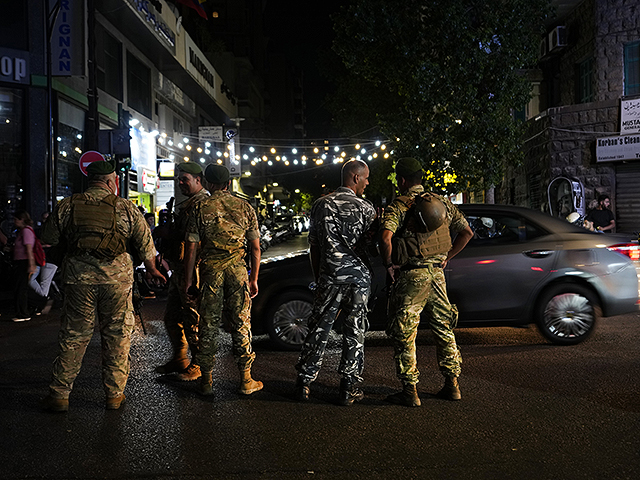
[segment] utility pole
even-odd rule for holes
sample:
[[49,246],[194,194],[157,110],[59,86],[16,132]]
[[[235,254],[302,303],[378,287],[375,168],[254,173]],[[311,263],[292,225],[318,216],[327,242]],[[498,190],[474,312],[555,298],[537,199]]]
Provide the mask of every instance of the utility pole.
[[88,70],[88,88],[87,92],[88,102],[88,113],[85,124],[84,151],[94,150],[98,150],[99,115],[98,110],[98,94],[96,76],[97,76],[96,53],[95,22],[95,0],[87,0],[87,26],[88,46],[87,50]]
[[48,109],[48,153],[47,158],[48,192],[48,210],[51,211],[57,202],[57,171],[54,136],[53,113],[52,65],[52,52],[51,43],[53,30],[60,8],[60,2],[56,1],[50,11],[49,8],[50,4],[49,0],[43,0],[44,17],[46,24],[46,44],[47,66],[47,87]]

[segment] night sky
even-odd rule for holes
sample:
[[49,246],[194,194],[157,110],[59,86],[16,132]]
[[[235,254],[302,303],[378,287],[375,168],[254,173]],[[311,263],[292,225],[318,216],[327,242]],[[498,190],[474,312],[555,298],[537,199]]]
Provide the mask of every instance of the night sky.
[[304,87],[306,107],[307,135],[309,139],[326,137],[330,135],[330,114],[324,107],[325,97],[332,87],[321,74],[318,67],[318,50],[329,49],[334,35],[330,15],[337,11],[340,5],[347,2],[335,0],[326,0],[321,2],[293,0],[269,0],[265,12],[265,34],[270,37],[270,49],[279,52],[284,52],[291,63],[304,70]]

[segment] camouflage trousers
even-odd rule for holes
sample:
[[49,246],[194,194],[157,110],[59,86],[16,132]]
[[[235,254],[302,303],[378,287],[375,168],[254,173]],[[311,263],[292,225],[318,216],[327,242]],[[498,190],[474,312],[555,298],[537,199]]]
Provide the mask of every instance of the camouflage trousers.
[[231,333],[233,355],[241,371],[250,369],[255,357],[251,343],[252,339],[250,318],[251,312],[251,301],[248,285],[248,274],[244,263],[238,263],[221,270],[206,269],[201,264],[200,275],[201,282],[200,319],[200,339],[196,362],[204,373],[212,373],[218,348],[219,328],[222,326]]
[[329,335],[337,316],[341,310],[346,314],[342,327],[342,357],[337,371],[350,383],[357,383],[362,381],[362,373],[364,366],[364,344],[365,334],[368,328],[367,304],[370,293],[370,288],[363,288],[353,284],[329,284],[320,282],[316,288],[313,309],[309,321],[309,332],[305,340],[296,368],[299,373],[298,377],[302,382],[307,384],[315,380],[319,372]]
[[173,348],[174,360],[186,361],[187,355],[189,349],[193,360],[198,350],[198,332],[199,318],[197,301],[190,300],[185,293],[184,282],[185,282],[184,269],[179,266],[173,272],[169,282],[167,301],[164,317],[164,323]]
[[389,303],[390,322],[386,331],[393,343],[397,377],[404,383],[414,384],[418,383],[419,372],[417,367],[416,350],[416,337],[422,311],[426,310],[426,318],[436,340],[436,355],[440,370],[446,376],[460,376],[462,359],[453,331],[457,324],[458,314],[456,306],[451,304],[448,299],[444,273],[441,268],[433,266],[429,267],[403,271],[393,286]]
[[83,357],[94,332],[94,327],[97,320],[101,336],[102,358],[102,380],[107,397],[116,397],[124,392],[129,373],[129,360],[130,338],[135,326],[132,301],[132,284],[105,284],[101,285],[69,284],[65,286],[65,297],[62,314],[61,325],[58,337],[59,351],[53,365],[53,377],[50,386],[51,394],[58,398],[68,398],[81,367]]

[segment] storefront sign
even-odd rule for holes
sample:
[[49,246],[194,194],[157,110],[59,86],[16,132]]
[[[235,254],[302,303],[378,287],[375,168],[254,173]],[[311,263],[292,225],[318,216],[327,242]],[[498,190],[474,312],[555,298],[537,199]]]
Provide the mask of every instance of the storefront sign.
[[210,62],[199,48],[188,35],[185,35],[185,69],[208,94],[224,112],[231,118],[237,117],[237,107],[222,91],[223,81]]
[[636,99],[632,100],[621,100],[621,118],[620,133],[623,135],[636,133],[640,133],[640,99]]
[[158,162],[158,172],[160,178],[173,178],[175,173],[175,163],[170,160],[162,160]]
[[612,137],[605,137],[596,139],[596,156],[597,162],[615,161],[640,159],[640,135],[623,135]]
[[199,136],[199,142],[223,142],[223,126],[198,126]]
[[172,54],[175,54],[176,38],[175,34],[163,19],[162,16],[148,0],[129,0],[140,17],[147,25],[151,29],[152,29],[166,47],[170,50]]
[[[81,76],[85,74],[85,59],[84,10],[85,0],[59,0],[59,12],[53,27],[51,39],[52,63],[52,75],[57,76]],[[50,9],[55,5],[56,1],[49,0]]]
[[155,172],[146,169],[142,169],[142,191],[148,193],[153,194],[156,189],[157,180],[157,176]]
[[29,84],[29,62],[28,64],[29,53],[25,51],[16,50],[4,48],[0,48],[0,81],[15,83]]

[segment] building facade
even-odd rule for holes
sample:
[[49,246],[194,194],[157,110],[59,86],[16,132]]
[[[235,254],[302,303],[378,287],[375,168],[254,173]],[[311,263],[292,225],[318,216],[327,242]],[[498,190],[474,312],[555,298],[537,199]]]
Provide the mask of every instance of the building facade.
[[[118,163],[122,170],[121,193],[148,211],[158,212],[172,196],[181,201],[173,175],[173,165],[185,161],[226,164],[231,169],[235,189],[242,195],[240,180],[242,172],[240,153],[233,149],[241,143],[242,121],[251,126],[264,124],[264,93],[259,70],[250,61],[260,62],[260,48],[255,58],[238,57],[228,50],[213,51],[182,26],[184,8],[162,0],[95,0],[9,2],[0,19],[0,198],[4,232],[10,233],[13,211],[25,207],[36,221],[60,199],[87,188],[81,159],[87,151],[97,150]],[[48,29],[51,33],[51,70],[48,69]]]
[[[640,96],[640,4],[630,0],[585,0],[562,3],[562,9],[540,44],[539,70],[531,72],[534,97],[527,107],[527,132],[523,147],[525,154],[524,168],[509,169],[496,195],[498,202],[526,206],[547,211],[558,216],[565,216],[573,210],[587,210],[590,203],[603,193],[610,196],[619,231],[631,232],[640,230],[640,143],[633,143],[621,153],[608,154],[602,144],[610,137],[623,144],[633,141],[629,135],[640,134],[640,127],[635,130],[624,127],[623,122],[632,123],[633,117],[624,113],[634,109]],[[576,200],[578,190],[582,190],[582,199]]]

